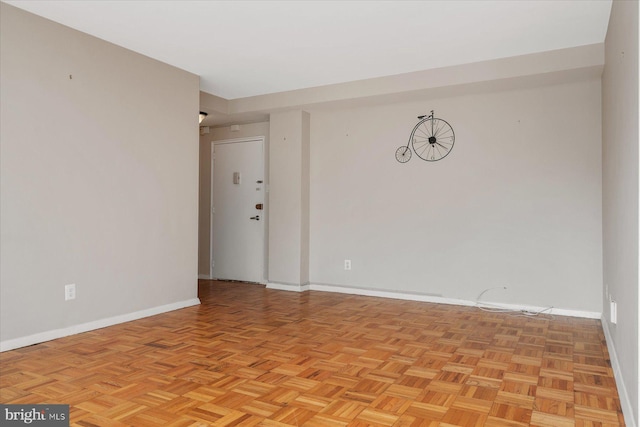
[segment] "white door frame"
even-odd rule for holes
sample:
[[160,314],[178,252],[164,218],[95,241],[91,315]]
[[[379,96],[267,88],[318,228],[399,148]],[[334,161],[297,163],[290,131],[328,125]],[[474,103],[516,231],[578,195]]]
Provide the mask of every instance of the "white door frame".
[[265,136],[256,136],[254,137],[247,137],[212,141],[210,147],[211,151],[210,166],[210,205],[209,209],[210,225],[209,248],[210,246],[209,278],[213,278],[214,259],[213,248],[213,221],[214,211],[213,200],[214,178],[214,165],[215,155],[214,146],[223,144],[253,142],[260,142],[262,146],[263,180],[264,180],[263,211],[262,217],[264,220],[262,223],[263,244],[262,259],[262,279],[260,283],[267,284],[266,273],[267,253],[268,241],[267,243],[268,207],[268,183],[266,178],[267,170],[266,163]]

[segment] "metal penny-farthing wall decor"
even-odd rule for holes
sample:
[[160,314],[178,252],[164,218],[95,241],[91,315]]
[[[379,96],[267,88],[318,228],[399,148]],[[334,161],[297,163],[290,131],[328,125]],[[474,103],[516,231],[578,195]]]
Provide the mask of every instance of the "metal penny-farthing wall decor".
[[408,143],[398,148],[395,155],[397,161],[401,163],[406,163],[411,159],[412,153],[412,149],[419,158],[426,161],[437,161],[442,159],[448,155],[452,150],[455,142],[455,135],[453,129],[449,123],[442,119],[434,117],[434,111],[431,109],[431,114],[427,116],[418,116],[419,121],[412,130]]

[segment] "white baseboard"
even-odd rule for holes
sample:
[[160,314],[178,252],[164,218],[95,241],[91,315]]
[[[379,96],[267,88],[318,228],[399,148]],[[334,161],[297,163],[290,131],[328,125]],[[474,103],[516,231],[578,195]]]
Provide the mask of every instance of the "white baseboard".
[[266,288],[269,289],[280,290],[298,292],[302,292],[310,290],[310,286],[308,283],[302,284],[285,283],[281,282],[280,283],[276,282],[266,282]]
[[427,294],[400,292],[385,290],[381,290],[341,286],[325,284],[310,284],[310,290],[357,295],[379,297],[385,298],[405,300],[424,302],[432,302],[457,305],[472,305],[474,304],[467,301],[447,298],[433,294]]
[[11,350],[36,344],[80,333],[98,329],[151,316],[175,310],[201,304],[198,298],[188,300],[182,301],[152,308],[135,312],[71,326],[66,328],[52,330],[10,340],[0,341],[0,352]]
[[[425,294],[361,288],[324,284],[317,284],[311,283],[306,285],[302,285],[275,283],[269,283],[266,288],[282,290],[302,292],[307,290],[319,291],[388,298],[424,302],[466,306],[477,306],[476,301],[448,298],[432,294]],[[578,310],[521,305],[508,304],[482,301],[483,303],[491,306],[492,308],[510,310],[521,310],[534,313],[537,312],[543,312],[546,314],[595,319],[601,319],[602,312],[582,311]]]
[[[540,313],[570,317],[586,318],[591,319],[600,319],[602,315],[602,312],[582,311],[584,310],[565,309],[554,307],[544,307],[525,305],[511,304],[491,302],[485,302],[481,301],[479,305],[485,304],[489,306],[488,308],[494,308],[509,310],[516,310],[525,311],[529,313]],[[476,305],[475,301],[473,305]]]
[[631,404],[631,400],[622,374],[617,355],[616,350],[613,344],[613,338],[609,330],[609,324],[603,314],[601,320],[602,326],[605,336],[611,364],[615,379],[626,426],[629,427],[637,427],[637,420],[635,420],[633,408]]

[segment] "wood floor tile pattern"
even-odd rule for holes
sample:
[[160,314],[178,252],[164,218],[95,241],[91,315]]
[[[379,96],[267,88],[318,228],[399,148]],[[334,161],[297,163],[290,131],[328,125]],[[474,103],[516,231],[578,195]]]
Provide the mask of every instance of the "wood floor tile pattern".
[[600,321],[550,316],[527,317],[485,312],[474,308],[318,292],[294,293],[270,290],[258,285],[212,281],[200,281],[201,305],[0,354],[0,402],[13,404],[56,403],[70,404],[71,426],[350,426],[529,426],[552,427],[575,426],[624,426],[624,421]]

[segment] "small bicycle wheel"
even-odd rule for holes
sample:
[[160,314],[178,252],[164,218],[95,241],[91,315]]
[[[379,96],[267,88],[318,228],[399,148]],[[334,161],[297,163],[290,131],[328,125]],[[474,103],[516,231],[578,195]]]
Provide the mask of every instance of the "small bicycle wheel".
[[437,161],[447,156],[453,148],[455,140],[455,135],[453,130],[449,123],[441,119],[428,116],[420,121],[414,128],[411,134],[410,139],[414,150],[419,157],[426,161]]
[[407,146],[402,146],[397,149],[396,152],[395,156],[397,161],[401,163],[405,163],[409,161],[411,157],[412,153],[410,147],[409,149],[409,145],[405,145]]

